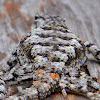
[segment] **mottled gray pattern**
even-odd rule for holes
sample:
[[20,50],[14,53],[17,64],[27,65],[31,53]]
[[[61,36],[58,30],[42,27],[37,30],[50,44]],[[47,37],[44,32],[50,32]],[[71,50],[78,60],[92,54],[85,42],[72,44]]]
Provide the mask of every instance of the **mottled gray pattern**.
[[[87,73],[81,69],[87,69],[86,65],[85,64],[87,59],[86,52],[87,50],[94,55],[95,58],[99,61],[100,61],[100,49],[96,46],[87,42],[86,43],[82,42],[80,38],[79,38],[74,34],[70,32],[65,24],[65,20],[57,16],[49,16],[45,14],[37,14],[35,17],[34,25],[31,27],[31,31],[26,36],[21,39],[20,43],[13,52],[12,55],[7,62],[8,66],[5,70],[0,72],[1,76],[0,90],[1,92],[0,97],[1,99],[10,100],[30,100],[28,99],[35,100],[40,100],[51,94],[53,92],[57,91],[58,87],[61,92],[65,98],[67,93],[67,92],[76,93],[83,95],[91,99],[92,100],[99,100],[100,96],[99,89],[99,84],[95,79],[90,76],[89,75],[88,70]],[[7,86],[4,86],[6,82]],[[14,85],[14,90],[13,88]]]

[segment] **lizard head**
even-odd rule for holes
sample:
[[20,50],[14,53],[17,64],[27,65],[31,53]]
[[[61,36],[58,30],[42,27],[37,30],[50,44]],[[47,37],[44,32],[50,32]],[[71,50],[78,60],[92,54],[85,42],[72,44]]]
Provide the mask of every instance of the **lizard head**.
[[38,13],[35,17],[34,21],[35,27],[36,28],[41,28],[45,30],[56,30],[61,31],[68,32],[68,29],[65,23],[65,20],[64,19],[59,17],[60,16],[48,16],[47,14],[43,13]]

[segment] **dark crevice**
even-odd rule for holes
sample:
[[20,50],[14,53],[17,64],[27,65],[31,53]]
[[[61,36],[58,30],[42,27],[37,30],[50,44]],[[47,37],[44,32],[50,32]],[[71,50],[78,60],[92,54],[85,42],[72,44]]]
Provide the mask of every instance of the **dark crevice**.
[[[46,38],[50,37],[54,38],[52,37],[57,38],[59,38],[65,40],[69,40],[74,39],[69,37],[63,36],[65,37],[56,35],[48,34],[46,35],[42,33],[40,34],[35,34],[42,38]],[[57,34],[58,34],[58,33],[57,32]]]
[[88,48],[94,45],[94,44],[91,43],[85,46],[88,47]]
[[24,42],[27,38],[31,36],[31,34],[28,34],[28,35],[21,39],[20,44],[24,43]]
[[81,55],[81,50],[75,47],[74,49],[75,51],[75,59],[79,58]]
[[66,66],[69,66],[71,63],[73,59],[72,60],[72,56],[71,58],[68,54],[67,57],[68,55],[68,59],[65,63]]
[[46,46],[51,46],[51,43],[48,42],[44,43],[41,42],[37,43],[37,45]]
[[18,74],[12,73],[15,79],[16,78],[19,76],[17,75]]
[[48,57],[48,54],[46,53],[37,53],[37,55],[45,57]]
[[[96,54],[97,57],[100,53],[100,51],[97,51]],[[98,58],[98,60],[99,60],[99,59]]]
[[60,58],[58,58],[54,57],[52,60],[52,62],[60,62]]
[[27,57],[30,59],[34,59],[35,58],[31,55],[31,51],[33,47],[31,44],[31,46],[26,53],[27,53]]
[[16,57],[17,55],[17,49],[16,51],[11,54]]
[[86,71],[84,72],[90,76],[90,73],[88,69],[87,65],[83,65],[82,68]]

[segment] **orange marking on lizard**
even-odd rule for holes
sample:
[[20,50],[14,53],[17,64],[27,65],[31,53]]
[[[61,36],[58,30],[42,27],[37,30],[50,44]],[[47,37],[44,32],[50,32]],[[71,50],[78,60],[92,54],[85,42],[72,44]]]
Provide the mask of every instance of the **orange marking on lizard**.
[[44,75],[44,71],[40,69],[38,69],[37,72],[37,74]]
[[33,82],[35,83],[39,83],[41,81],[37,80],[35,81]]
[[51,72],[50,77],[54,80],[56,78],[60,78],[60,76],[58,74],[52,73]]

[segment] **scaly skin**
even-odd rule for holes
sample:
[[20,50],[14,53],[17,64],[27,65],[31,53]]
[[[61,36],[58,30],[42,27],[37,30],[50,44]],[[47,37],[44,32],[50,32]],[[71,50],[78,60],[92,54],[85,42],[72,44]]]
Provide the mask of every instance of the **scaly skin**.
[[21,40],[19,44],[14,51],[11,56],[7,63],[9,65],[8,66],[7,70],[3,70],[1,75],[0,82],[0,99],[3,100],[40,100],[44,98],[54,92],[59,88],[60,92],[61,90],[63,95],[65,98],[68,92],[80,94],[85,96],[91,99],[92,100],[99,100],[100,98],[99,87],[99,83],[92,77],[87,73],[82,70],[86,68],[86,64],[85,66],[87,60],[86,51],[92,53],[95,58],[99,61],[100,61],[100,49],[96,46],[87,42],[86,43],[82,42],[80,38],[79,38],[74,34],[70,32],[65,24],[65,20],[59,17],[55,16],[49,16],[45,14],[37,14],[35,17],[34,25],[32,27],[31,31],[25,36]]

